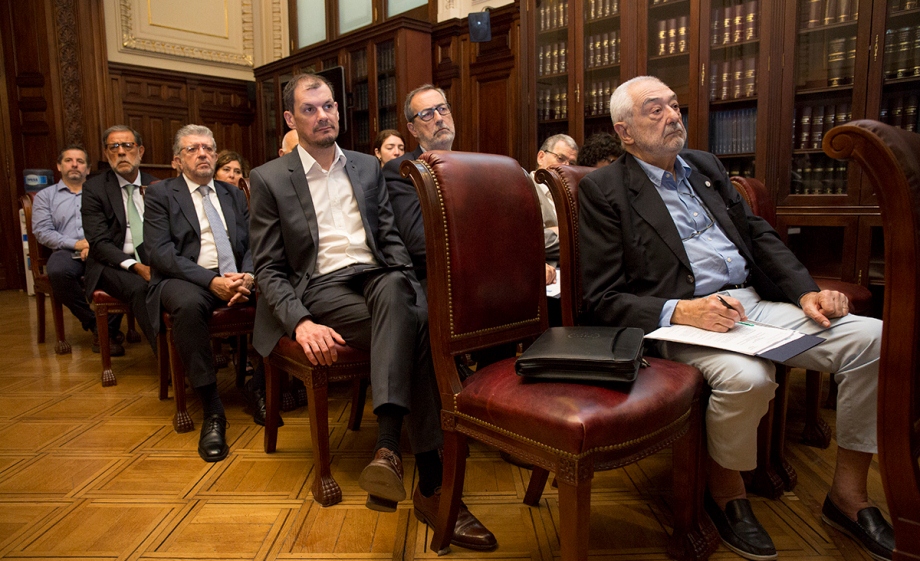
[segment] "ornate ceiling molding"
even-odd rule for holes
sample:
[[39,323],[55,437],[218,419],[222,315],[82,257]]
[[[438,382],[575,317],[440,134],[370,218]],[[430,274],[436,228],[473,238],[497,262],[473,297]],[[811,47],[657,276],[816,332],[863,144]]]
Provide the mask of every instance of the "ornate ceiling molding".
[[134,10],[138,0],[119,0],[117,6],[121,22],[121,49],[125,51],[140,51],[140,53],[155,53],[171,57],[239,66],[249,68],[253,68],[254,32],[252,0],[241,0],[242,10],[241,16],[242,24],[242,53],[214,48],[206,48],[199,45],[182,44],[181,42],[154,38],[140,37],[137,24],[134,20]]

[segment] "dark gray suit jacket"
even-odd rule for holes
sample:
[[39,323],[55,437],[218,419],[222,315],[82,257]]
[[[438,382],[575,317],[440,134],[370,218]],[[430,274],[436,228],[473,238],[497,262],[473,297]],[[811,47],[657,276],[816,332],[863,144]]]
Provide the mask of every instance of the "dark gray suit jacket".
[[395,225],[410,255],[418,280],[423,281],[426,277],[426,249],[423,222],[418,195],[411,179],[402,177],[399,171],[399,167],[404,160],[417,160],[424,151],[420,145],[415,150],[390,161],[383,167],[383,171],[391,204],[395,215]]
[[[675,225],[663,200],[647,175],[632,155],[626,154],[610,165],[588,174],[579,185],[579,234],[581,269],[588,322],[604,325],[640,327],[647,333],[657,328],[661,310],[667,300],[693,298],[695,282],[690,263]],[[726,172],[717,158],[706,152],[686,150],[679,155],[691,166],[690,184],[729,238],[738,248],[747,261],[750,272],[748,280],[764,300],[797,303],[802,295],[818,288],[806,269],[783,243],[770,225],[752,212],[732,185]]]
[[[319,235],[314,206],[298,150],[255,168],[250,175],[252,250],[259,290],[253,345],[262,356],[267,356],[283,334],[291,336],[299,322],[312,315],[302,302],[304,292],[315,272]],[[394,225],[394,218],[379,162],[375,157],[343,149],[347,161],[345,169],[350,180],[362,219],[368,246],[381,266],[411,265],[409,255]]]
[[[90,245],[90,250],[86,261],[85,282],[87,298],[91,299],[104,267],[113,267],[121,270],[120,263],[128,259],[134,259],[134,255],[127,255],[122,250],[125,241],[127,222],[121,188],[115,172],[111,169],[90,179],[84,185],[82,197],[82,217],[85,237]],[[140,171],[142,185],[147,185],[159,181],[156,177]],[[142,263],[148,264],[145,244],[137,247]]]
[[[160,308],[160,297],[163,281],[172,278],[182,279],[208,289],[210,283],[218,274],[197,264],[197,260],[200,253],[200,224],[188,186],[183,176],[168,179],[148,188],[145,196],[144,239],[152,269],[147,298],[147,305],[151,321],[155,330],[159,330]],[[249,213],[245,194],[235,186],[214,180],[215,190],[226,225],[238,272],[250,272],[254,271],[249,240]]]

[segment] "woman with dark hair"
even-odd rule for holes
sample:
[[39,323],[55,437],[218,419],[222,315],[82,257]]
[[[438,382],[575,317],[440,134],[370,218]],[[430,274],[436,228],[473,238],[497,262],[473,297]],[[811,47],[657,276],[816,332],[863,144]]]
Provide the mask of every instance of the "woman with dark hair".
[[582,147],[578,152],[577,165],[582,166],[599,168],[608,165],[621,156],[624,152],[618,137],[607,133],[604,132],[595,134],[588,138]]
[[248,163],[238,152],[224,150],[219,153],[215,167],[215,179],[226,182],[238,187],[240,178],[247,178],[249,174],[250,168]]
[[399,131],[392,129],[386,129],[379,132],[374,143],[374,154],[381,163],[382,166],[391,160],[402,156],[405,152],[405,140]]

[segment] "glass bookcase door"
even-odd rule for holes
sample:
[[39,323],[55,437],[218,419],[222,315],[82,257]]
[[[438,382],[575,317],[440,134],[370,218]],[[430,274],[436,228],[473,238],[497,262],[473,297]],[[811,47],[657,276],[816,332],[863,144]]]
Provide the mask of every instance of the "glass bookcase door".
[[[647,12],[648,16],[648,36],[646,74],[658,77],[674,91],[681,105],[682,118],[685,128],[688,128],[690,108],[692,104],[690,82],[690,54],[693,47],[691,40],[690,18],[691,0],[648,0]],[[689,145],[690,137],[689,133],[686,139]]]
[[370,133],[371,129],[368,58],[366,49],[349,51],[350,67],[350,80],[352,91],[352,104],[348,110],[351,111],[351,123],[353,123],[353,150],[369,153],[371,144]]
[[398,128],[398,120],[396,72],[396,57],[394,40],[376,44],[378,124],[375,130],[394,129]]
[[711,7],[709,46],[709,65],[708,88],[704,93],[708,98],[709,130],[708,149],[719,157],[729,174],[751,177],[755,176],[755,160],[758,93],[758,69],[761,50],[760,12],[758,0],[713,0]]
[[542,140],[554,134],[563,133],[570,134],[569,117],[569,76],[572,65],[572,57],[570,48],[569,18],[570,7],[568,2],[563,0],[536,0],[535,20],[537,65],[536,72],[536,100],[538,131],[538,139]]
[[835,126],[853,119],[855,65],[857,44],[858,2],[854,0],[808,0],[798,2],[796,42],[794,120],[792,139],[792,162],[789,183],[790,195],[820,196],[825,195],[849,195],[849,186],[859,184],[848,180],[847,164],[830,158],[822,151],[823,134]]
[[918,98],[920,98],[920,2],[916,0],[890,0],[887,8],[884,40],[882,96],[878,114],[878,120],[896,127],[915,132],[920,131],[920,121],[918,121]]
[[584,63],[584,105],[584,138],[599,132],[614,133],[610,119],[609,102],[612,93],[620,83],[621,75],[621,27],[620,0],[586,0],[584,7],[583,49]]

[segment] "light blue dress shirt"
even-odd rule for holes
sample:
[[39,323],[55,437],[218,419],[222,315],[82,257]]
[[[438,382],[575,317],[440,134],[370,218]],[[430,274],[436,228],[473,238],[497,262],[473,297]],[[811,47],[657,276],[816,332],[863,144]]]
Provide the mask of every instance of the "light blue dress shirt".
[[33,232],[39,243],[53,250],[75,250],[75,243],[85,238],[82,223],[82,193],[73,193],[62,180],[57,183],[43,189],[36,194],[33,202],[32,219]]

